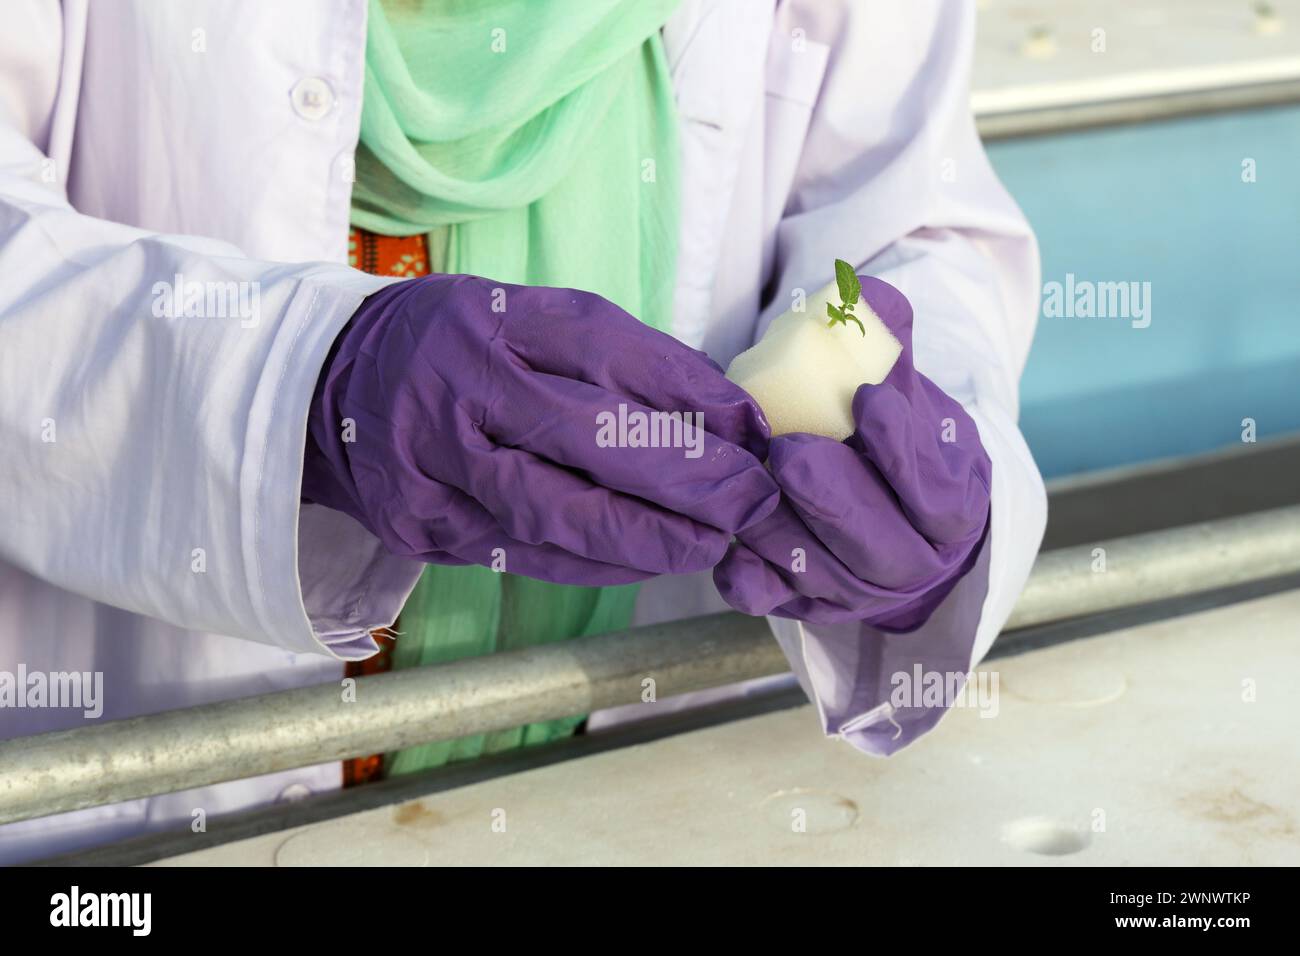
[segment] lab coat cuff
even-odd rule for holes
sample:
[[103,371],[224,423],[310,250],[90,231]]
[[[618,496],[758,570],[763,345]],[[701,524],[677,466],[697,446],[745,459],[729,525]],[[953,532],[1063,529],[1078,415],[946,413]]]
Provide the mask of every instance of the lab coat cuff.
[[278,332],[253,400],[240,475],[241,497],[252,505],[243,511],[246,562],[260,622],[271,642],[297,652],[323,653],[345,661],[367,657],[377,649],[369,631],[392,623],[422,570],[418,563],[388,555],[372,535],[343,515],[299,503],[309,405],[321,370],[335,337],[366,296],[394,280],[371,276],[345,267],[321,263],[304,269]]
[[[920,629],[906,634],[887,633],[862,622],[822,625],[770,618],[772,628],[803,688],[815,705],[825,734],[842,739],[864,753],[883,757],[900,750],[933,728],[952,704],[959,702],[969,669],[989,577],[990,537],[986,535],[974,566],[957,584]],[[944,692],[936,697],[936,685]]]
[[1000,409],[973,403],[967,407],[993,464],[989,528],[972,569],[963,577],[920,629],[903,634],[887,633],[859,621],[825,626],[769,617],[771,626],[805,692],[815,704],[824,732],[868,754],[887,757],[932,730],[953,706],[978,706],[983,713],[996,713],[997,700],[985,700],[992,681],[971,681],[973,673],[1005,623],[1027,579],[1046,524],[1046,498],[1040,476],[1013,420]]

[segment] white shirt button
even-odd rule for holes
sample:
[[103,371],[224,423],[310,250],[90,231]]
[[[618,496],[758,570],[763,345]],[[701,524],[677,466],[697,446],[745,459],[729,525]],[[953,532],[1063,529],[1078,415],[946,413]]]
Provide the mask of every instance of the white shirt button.
[[296,82],[290,92],[293,109],[301,117],[310,121],[316,121],[328,114],[334,105],[335,99],[331,86],[326,80],[318,77],[305,77]]

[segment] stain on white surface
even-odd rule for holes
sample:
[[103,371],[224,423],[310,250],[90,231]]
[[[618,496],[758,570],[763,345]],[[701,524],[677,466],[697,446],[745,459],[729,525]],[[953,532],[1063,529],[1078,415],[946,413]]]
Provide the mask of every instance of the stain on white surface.
[[859,811],[855,801],[835,793],[804,788],[794,788],[775,792],[764,799],[761,806],[772,827],[793,832],[803,832],[811,835],[833,833],[851,828],[858,819]]

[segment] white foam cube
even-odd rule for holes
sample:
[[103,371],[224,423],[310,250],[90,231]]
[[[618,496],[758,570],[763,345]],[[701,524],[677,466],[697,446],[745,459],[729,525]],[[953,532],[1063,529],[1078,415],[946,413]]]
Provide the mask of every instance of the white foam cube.
[[882,383],[901,353],[901,344],[861,297],[852,310],[865,329],[865,336],[853,322],[828,326],[827,303],[841,304],[837,287],[834,282],[807,299],[803,312],[788,311],[773,321],[758,344],[734,358],[727,371],[727,377],[750,393],[763,409],[774,436],[795,432],[818,434],[839,441],[853,433],[852,400],[859,385]]

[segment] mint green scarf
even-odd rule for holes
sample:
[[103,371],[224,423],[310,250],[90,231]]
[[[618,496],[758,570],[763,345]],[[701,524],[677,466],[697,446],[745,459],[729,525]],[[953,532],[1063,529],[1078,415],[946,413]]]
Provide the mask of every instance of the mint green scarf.
[[[676,248],[678,154],[672,92],[659,33],[676,0],[370,0],[364,99],[352,213],[353,224],[388,236],[427,233],[435,271],[481,275],[512,283],[582,288],[601,294],[656,328],[669,331]],[[629,623],[636,588],[586,588],[558,586],[478,567],[430,566],[403,611],[393,666],[417,666],[617,629]],[[581,716],[485,735],[410,748],[389,756],[388,773],[402,773],[569,734]]]

